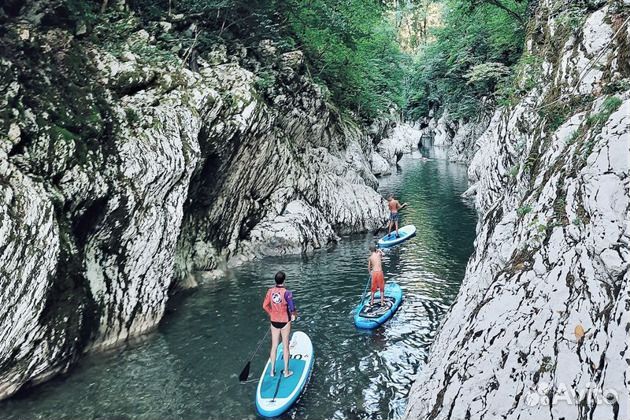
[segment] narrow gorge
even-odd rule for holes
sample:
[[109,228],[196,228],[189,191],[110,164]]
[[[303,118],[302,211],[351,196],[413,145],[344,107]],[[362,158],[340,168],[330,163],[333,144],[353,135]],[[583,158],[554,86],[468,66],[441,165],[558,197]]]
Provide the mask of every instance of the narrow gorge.
[[[124,346],[162,326],[183,343],[212,323],[206,339],[229,341],[218,316],[222,299],[240,308],[234,314],[258,324],[258,294],[271,267],[285,266],[299,306],[308,308],[297,328],[311,329],[324,353],[311,381],[323,400],[308,396],[295,413],[336,418],[473,419],[630,419],[629,338],[630,316],[630,3],[626,0],[378,1],[336,2],[150,1],[8,0],[0,6],[0,308],[0,400],[38,393],[38,386],[55,378],[60,388],[87,357]],[[420,228],[414,244],[385,256],[385,262],[409,293],[391,331],[369,337],[341,328],[364,284],[364,253],[389,220],[386,196],[392,193],[412,202],[408,218]],[[205,411],[146,411],[144,415],[224,417],[217,401]],[[0,417],[41,416],[42,412],[0,404]],[[261,330],[234,333],[239,346],[254,345]],[[221,393],[236,418],[243,418],[250,408]],[[195,330],[173,332],[172,325],[186,329],[176,312],[185,313]],[[372,359],[350,357],[353,339]],[[348,384],[347,404],[341,399],[334,378]],[[103,416],[143,417],[143,413],[104,412]],[[322,331],[318,318],[347,336]],[[220,293],[238,287],[238,303]],[[185,351],[216,352],[209,343]],[[320,303],[316,283],[332,297]],[[70,410],[58,415],[65,418],[88,413]],[[473,208],[478,218],[472,246]],[[196,319],[197,305],[210,305]],[[300,301],[300,292],[319,303]],[[224,328],[241,328],[238,320]]]

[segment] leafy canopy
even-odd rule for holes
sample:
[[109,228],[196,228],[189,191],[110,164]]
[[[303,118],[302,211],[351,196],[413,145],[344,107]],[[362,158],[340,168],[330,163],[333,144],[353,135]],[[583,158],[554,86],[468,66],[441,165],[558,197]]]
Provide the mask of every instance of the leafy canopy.
[[510,68],[516,63],[521,55],[524,38],[524,30],[521,19],[514,17],[524,15],[527,2],[516,0],[503,0],[500,4],[504,7],[497,7],[496,1],[462,0],[444,0],[443,25],[434,31],[435,41],[425,46],[414,59],[411,87],[406,93],[408,102],[407,111],[410,117],[417,118],[429,115],[431,110],[448,108],[455,118],[470,118],[478,114],[484,103],[484,99],[493,99],[497,86],[509,73]]

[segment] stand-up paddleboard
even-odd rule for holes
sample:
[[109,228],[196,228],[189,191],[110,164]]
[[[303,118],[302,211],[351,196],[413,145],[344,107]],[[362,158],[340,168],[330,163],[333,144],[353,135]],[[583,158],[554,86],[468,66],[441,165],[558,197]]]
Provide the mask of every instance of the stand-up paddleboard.
[[282,372],[284,368],[282,343],[279,345],[275,367],[275,376],[271,378],[271,364],[269,360],[258,383],[256,394],[256,406],[258,411],[262,416],[269,417],[279,416],[286,411],[297,401],[308,381],[313,367],[314,357],[312,342],[304,332],[297,331],[292,334],[290,342],[290,354],[289,369],[293,372],[292,376],[285,378]]
[[394,246],[399,244],[415,236],[416,232],[416,229],[414,225],[407,225],[399,228],[399,238],[396,237],[396,232],[392,231],[390,234],[383,237],[378,241],[378,248],[386,248]]
[[354,318],[355,324],[358,328],[369,329],[377,328],[390,318],[396,312],[402,301],[403,295],[401,287],[396,283],[390,282],[385,285],[385,290],[384,305],[380,305],[380,291],[376,292],[374,298],[374,305],[368,306],[370,297],[366,297],[357,307]]

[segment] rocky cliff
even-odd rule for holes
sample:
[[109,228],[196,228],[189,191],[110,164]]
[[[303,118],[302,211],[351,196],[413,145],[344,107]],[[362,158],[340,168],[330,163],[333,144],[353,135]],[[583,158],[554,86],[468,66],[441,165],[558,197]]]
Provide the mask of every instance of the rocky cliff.
[[630,419],[628,332],[630,328],[630,223],[630,58],[630,4],[626,1],[597,1],[579,2],[540,0],[531,19],[525,53],[531,58],[519,81],[531,90],[508,107],[497,111],[477,144],[478,149],[469,168],[479,214],[476,244],[459,295],[449,313],[412,390],[406,415],[407,419]]
[[371,132],[374,145],[371,162],[372,172],[377,176],[389,175],[400,160],[404,154],[409,154],[417,151],[420,144],[423,132],[414,124],[398,120],[394,120],[385,127],[381,127],[375,130],[373,126],[378,125],[379,121],[371,127]]
[[[11,2],[3,5],[0,70],[0,308],[0,398],[11,395],[25,385],[33,385],[69,368],[83,352],[115,345],[155,327],[163,315],[170,288],[193,286],[192,271],[209,270],[261,256],[305,252],[326,246],[347,233],[366,231],[383,225],[386,214],[371,167],[373,144],[364,127],[329,104],[326,92],[306,75],[301,51],[277,52],[273,44],[265,41],[253,51],[234,45],[218,45],[182,59],[172,52],[171,22],[147,25],[132,15],[92,29],[98,34],[86,35],[86,27],[67,28],[65,3]],[[112,39],[123,25],[129,35],[123,39]]]
[[470,120],[459,119],[452,117],[447,108],[443,110],[439,117],[430,117],[421,130],[420,136],[423,144],[433,146],[435,149],[436,156],[454,162],[469,163],[477,150],[478,146],[475,140],[488,128],[491,116],[484,112],[480,115]]

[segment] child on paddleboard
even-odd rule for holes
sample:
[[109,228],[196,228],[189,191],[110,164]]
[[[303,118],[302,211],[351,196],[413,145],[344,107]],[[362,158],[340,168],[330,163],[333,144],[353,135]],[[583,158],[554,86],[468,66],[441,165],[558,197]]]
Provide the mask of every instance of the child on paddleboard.
[[389,221],[388,226],[388,238],[391,238],[391,232],[393,227],[395,226],[396,234],[396,238],[400,237],[398,230],[399,228],[399,218],[400,220],[399,210],[400,210],[407,206],[407,202],[401,205],[399,201],[394,198],[393,194],[389,194],[388,199],[388,207],[390,211]]
[[263,308],[269,315],[271,323],[271,330],[272,342],[270,354],[271,370],[271,376],[275,376],[275,365],[277,353],[277,349],[281,336],[283,345],[283,349],[284,369],[283,373],[286,378],[294,374],[289,369],[290,350],[289,343],[289,339],[291,327],[291,321],[294,321],[296,317],[296,311],[291,291],[286,290],[284,283],[286,276],[284,272],[280,271],[275,274],[275,287],[270,288],[267,292],[263,304]]
[[376,290],[380,290],[380,302],[382,306],[384,303],[384,289],[385,285],[384,276],[382,268],[382,260],[383,252],[374,245],[370,245],[370,256],[368,259],[368,270],[371,274],[371,295],[370,306],[374,305],[374,295]]

